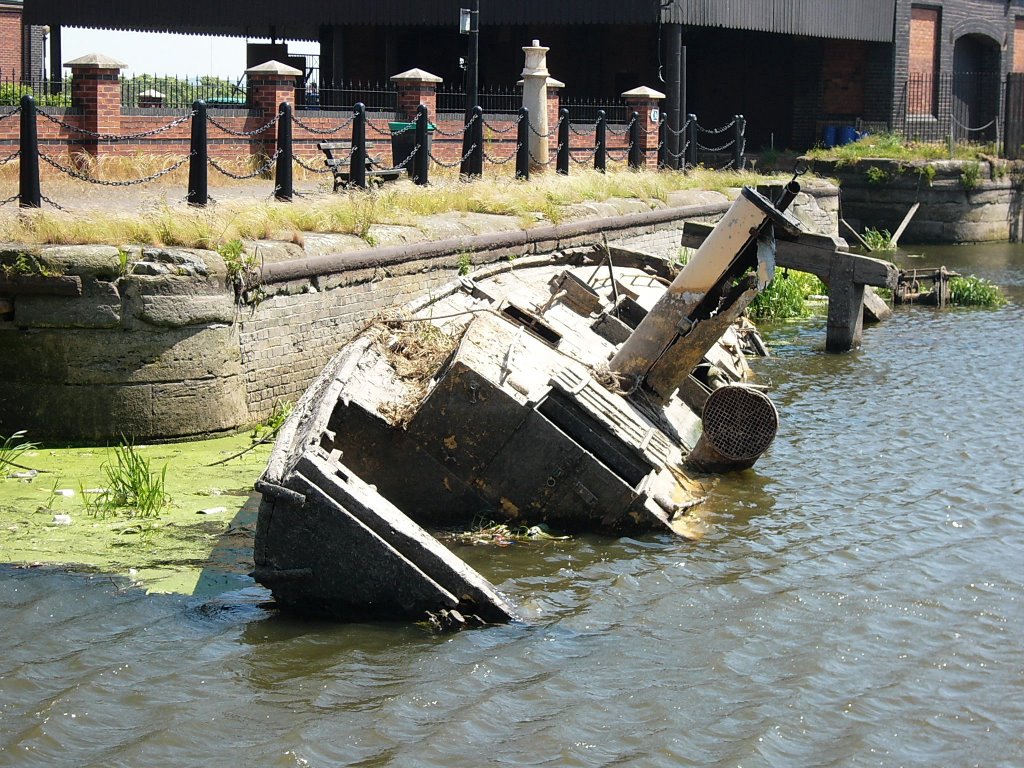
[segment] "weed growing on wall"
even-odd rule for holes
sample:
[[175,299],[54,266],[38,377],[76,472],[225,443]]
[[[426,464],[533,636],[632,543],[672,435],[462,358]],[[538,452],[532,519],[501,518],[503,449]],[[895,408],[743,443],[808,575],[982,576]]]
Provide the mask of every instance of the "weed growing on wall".
[[960,179],[964,190],[970,192],[978,187],[981,179],[981,164],[975,161],[966,163],[962,166]]

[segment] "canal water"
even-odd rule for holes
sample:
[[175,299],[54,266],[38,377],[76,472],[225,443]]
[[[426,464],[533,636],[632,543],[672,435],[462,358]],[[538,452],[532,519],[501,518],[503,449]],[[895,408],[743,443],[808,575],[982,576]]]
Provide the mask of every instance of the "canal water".
[[867,330],[861,351],[826,356],[821,319],[770,328],[775,357],[759,365],[774,387],[781,415],[780,437],[755,470],[721,481],[709,502],[717,518],[706,540],[692,544],[661,536],[615,539],[592,537],[503,548],[469,547],[458,550],[522,606],[529,623],[439,636],[405,625],[340,625],[294,621],[265,610],[256,586],[210,598],[148,595],[112,578],[47,570],[0,569],[0,765],[5,766],[642,766],[1015,766],[1024,764],[1024,380],[1024,249],[1004,245],[929,249],[913,265],[941,264],[987,277],[1006,288],[1013,302],[998,310],[901,309],[892,321]]

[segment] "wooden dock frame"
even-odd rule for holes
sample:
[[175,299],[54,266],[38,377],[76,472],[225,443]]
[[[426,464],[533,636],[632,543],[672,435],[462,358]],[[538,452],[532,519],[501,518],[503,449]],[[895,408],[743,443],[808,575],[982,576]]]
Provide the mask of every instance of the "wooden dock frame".
[[[817,275],[829,288],[826,345],[828,352],[845,352],[860,344],[863,325],[865,286],[883,287],[895,289],[899,275],[899,269],[892,263],[866,256],[850,253],[846,241],[841,238],[825,235],[801,233],[794,238],[779,235],[776,245],[776,267],[796,269]],[[684,226],[680,245],[693,248],[699,247],[713,228],[713,224],[687,221]]]

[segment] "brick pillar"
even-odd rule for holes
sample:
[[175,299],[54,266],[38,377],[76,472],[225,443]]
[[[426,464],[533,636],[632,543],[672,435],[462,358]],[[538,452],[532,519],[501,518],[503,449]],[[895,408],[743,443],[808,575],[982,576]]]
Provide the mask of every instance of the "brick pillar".
[[549,152],[553,154],[557,151],[557,136],[560,105],[560,90],[565,87],[565,83],[548,76],[547,83],[547,110],[548,130],[551,135],[549,142]]
[[421,103],[427,107],[430,121],[436,120],[436,85],[443,82],[442,78],[420,69],[414,68],[390,77],[391,81],[396,83],[397,91],[397,104],[396,115],[398,120],[408,122],[415,121],[417,114],[417,109]]
[[[102,54],[89,54],[63,64],[72,72],[72,105],[82,111],[77,124],[85,131],[104,134],[121,134],[121,90],[119,78],[120,71],[128,65]],[[85,153],[98,159],[103,154],[114,154],[109,150],[110,146],[84,134],[72,134],[69,149],[70,154]]]
[[[259,110],[261,114],[246,121],[245,130],[254,130],[277,116],[281,103],[286,102],[295,106],[295,90],[300,84],[303,73],[298,69],[276,61],[269,61],[246,70],[249,102],[252,108]],[[277,130],[269,129],[255,137],[250,144],[250,154],[273,156],[276,146]]]
[[639,140],[641,149],[644,153],[645,166],[651,168],[657,167],[658,125],[660,113],[660,101],[666,98],[665,94],[645,86],[641,86],[625,92],[621,94],[631,112],[635,111],[639,114],[640,133]]

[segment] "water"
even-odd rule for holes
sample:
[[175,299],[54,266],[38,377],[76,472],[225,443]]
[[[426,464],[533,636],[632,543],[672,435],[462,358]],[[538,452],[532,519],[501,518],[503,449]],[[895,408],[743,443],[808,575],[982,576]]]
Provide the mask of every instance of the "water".
[[1024,250],[1009,245],[929,250],[928,261],[988,277],[1009,289],[1014,303],[1000,310],[901,310],[893,321],[867,330],[862,351],[826,356],[821,322],[788,324],[770,331],[777,355],[760,367],[773,383],[783,422],[778,440],[756,470],[721,482],[711,500],[718,522],[705,542],[590,537],[542,545],[458,550],[522,605],[531,623],[437,636],[406,625],[337,625],[296,622],[262,609],[263,592],[255,587],[209,599],[145,595],[109,578],[45,570],[0,570],[3,652],[0,656],[0,765],[7,766],[379,766],[612,766],[909,766],[1024,765],[1024,672],[1019,647],[1024,628],[1024,399],[1019,392],[1024,361]]

